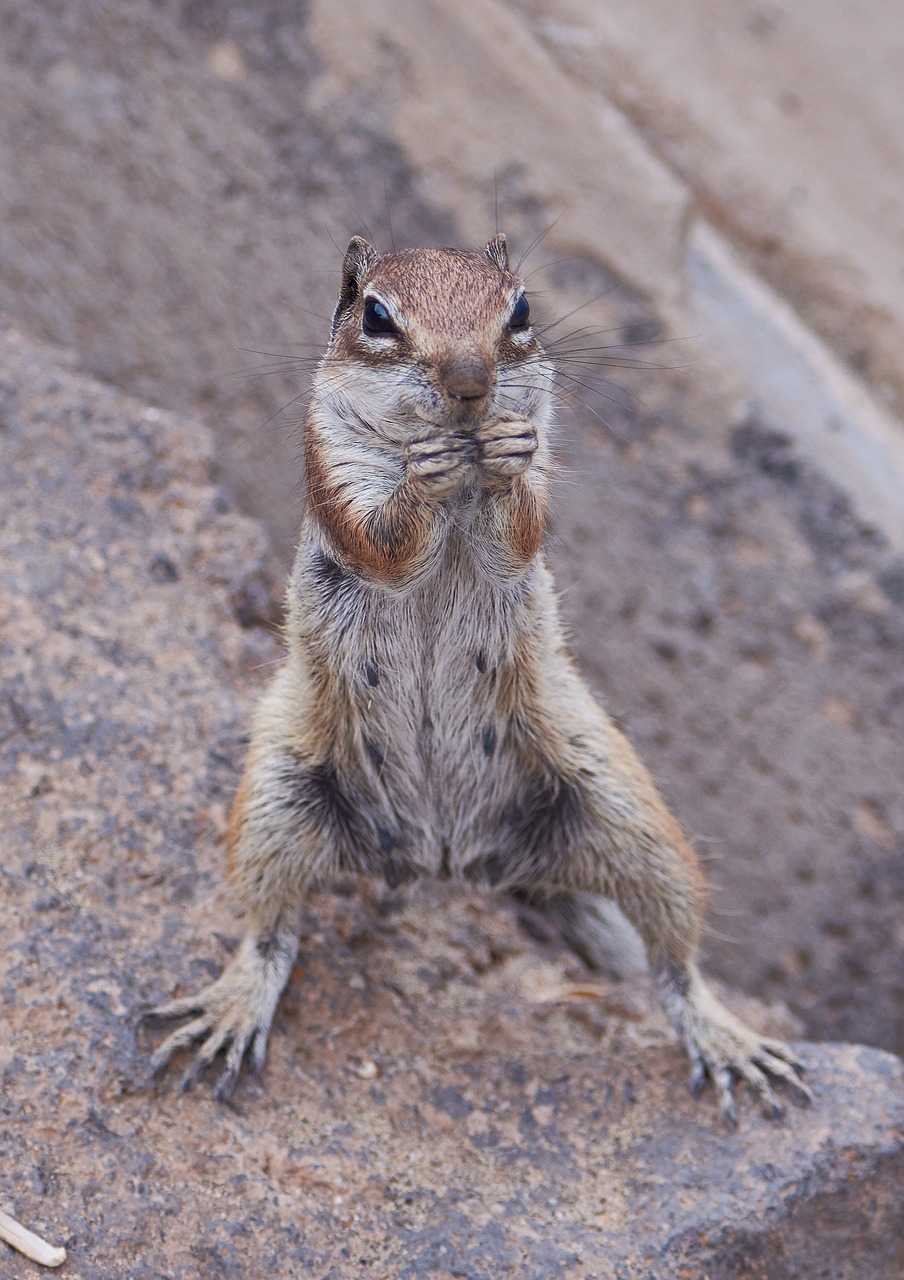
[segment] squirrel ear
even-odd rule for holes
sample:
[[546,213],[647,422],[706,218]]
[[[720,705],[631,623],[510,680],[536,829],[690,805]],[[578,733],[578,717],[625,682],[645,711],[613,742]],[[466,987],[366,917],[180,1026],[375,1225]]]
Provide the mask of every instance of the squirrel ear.
[[331,330],[334,335],[344,314],[355,302],[359,294],[361,283],[367,271],[379,254],[367,240],[355,235],[350,241],[343,260],[339,300],[333,317]]
[[487,257],[497,265],[502,271],[507,271],[509,267],[508,253],[505,235],[498,232],[486,245],[484,251]]

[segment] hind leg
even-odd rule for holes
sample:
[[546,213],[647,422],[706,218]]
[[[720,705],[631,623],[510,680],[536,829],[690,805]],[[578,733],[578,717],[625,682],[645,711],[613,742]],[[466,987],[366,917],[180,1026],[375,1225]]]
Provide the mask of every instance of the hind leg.
[[193,996],[176,999],[150,1011],[145,1017],[153,1022],[190,1018],[162,1042],[150,1059],[154,1074],[162,1071],[178,1051],[198,1044],[197,1052],[181,1083],[186,1090],[220,1054],[224,1054],[224,1069],[214,1090],[219,1101],[231,1095],[246,1055],[255,1073],[263,1066],[268,1035],[280,995],[287,984],[298,948],[298,921],[286,913],[277,920],[255,919],[251,924],[233,960],[216,981]]
[[189,1019],[162,1042],[151,1059],[154,1072],[162,1071],[179,1050],[198,1045],[196,1055],[182,1082],[187,1087],[222,1054],[225,1067],[215,1092],[221,1098],[230,1094],[246,1056],[255,1071],[261,1068],[276,1006],[291,974],[298,948],[302,906],[307,893],[333,871],[341,833],[336,824],[352,822],[345,798],[339,794],[335,776],[323,765],[313,766],[274,728],[285,722],[268,713],[268,705],[280,698],[278,680],[263,702],[245,773],[234,803],[228,837],[231,881],[247,918],[246,933],[233,960],[218,979],[199,993],[171,1001],[145,1015],[151,1021]]
[[175,999],[151,1011],[146,1017],[155,1022],[185,1018],[190,1019],[161,1042],[151,1060],[154,1073],[162,1071],[179,1050],[198,1045],[195,1058],[182,1080],[185,1089],[222,1054],[225,1066],[215,1091],[221,1100],[232,1091],[246,1055],[257,1072],[264,1062],[268,1035],[279,999],[291,973],[297,953],[303,899],[317,872],[317,851],[282,794],[285,760],[273,753],[250,763],[234,804],[230,828],[230,865],[233,882],[247,913],[246,933],[234,958],[217,980],[195,995]]
[[599,961],[606,958],[601,912],[592,894],[614,902],[639,935],[663,1008],[691,1057],[691,1081],[695,1094],[709,1078],[718,1092],[722,1114],[731,1122],[735,1119],[734,1083],[743,1078],[775,1115],[782,1109],[772,1083],[782,1081],[809,1097],[790,1048],[750,1030],[714,997],[699,974],[695,957],[702,922],[704,885],[697,859],[626,739],[604,718],[565,739],[570,747],[529,797],[518,831],[523,847],[519,890],[539,895],[575,950]]

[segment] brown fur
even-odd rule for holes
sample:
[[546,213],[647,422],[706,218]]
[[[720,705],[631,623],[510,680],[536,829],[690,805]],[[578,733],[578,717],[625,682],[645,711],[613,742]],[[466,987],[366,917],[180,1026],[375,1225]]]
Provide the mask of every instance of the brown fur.
[[692,1057],[695,1084],[710,1076],[730,1116],[734,1078],[742,1076],[775,1108],[769,1075],[804,1089],[786,1047],[757,1037],[714,1000],[696,971],[694,957],[701,926],[705,888],[696,857],[629,744],[590,695],[566,652],[552,581],[540,551],[547,502],[552,422],[549,364],[524,314],[522,283],[509,270],[504,238],[498,237],[480,254],[446,250],[409,250],[380,256],[362,239],[353,240],[346,255],[330,344],[318,372],[304,434],[309,502],[288,594],[287,659],[262,700],[229,830],[230,875],[250,918],[247,935],[233,963],[207,991],[163,1007],[162,1016],[194,1015],[154,1055],[159,1067],[178,1049],[202,1038],[197,1065],[226,1053],[222,1092],[232,1087],[246,1052],[259,1067],[276,1004],[293,965],[301,904],[310,887],[341,870],[381,875],[392,885],[416,875],[452,876],[507,888],[546,912],[588,963],[611,967],[615,951],[637,955],[641,942],[668,1014]]
[[313,429],[306,436],[305,460],[307,485],[311,507],[323,531],[345,561],[359,571],[384,581],[391,582],[410,573],[421,549],[426,525],[423,508],[409,486],[400,486],[381,510],[365,522],[356,517],[351,500],[343,495],[341,488],[331,480],[323,456],[324,449]]

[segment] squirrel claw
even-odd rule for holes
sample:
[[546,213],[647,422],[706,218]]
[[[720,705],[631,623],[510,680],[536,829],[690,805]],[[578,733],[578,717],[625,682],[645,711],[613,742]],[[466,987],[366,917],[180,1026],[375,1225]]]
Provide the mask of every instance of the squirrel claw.
[[460,430],[434,426],[421,431],[410,440],[406,449],[406,461],[410,477],[426,492],[436,498],[446,497],[459,488],[472,472],[475,454],[474,440],[470,435]]
[[488,424],[478,433],[481,469],[486,476],[499,480],[509,480],[526,471],[539,447],[536,423],[511,415],[503,415]]
[[214,1098],[218,1103],[227,1103],[231,1098],[237,1084],[239,1075],[239,1068],[227,1066],[221,1075],[214,1089]]
[[708,1075],[706,1064],[701,1056],[695,1055],[692,1060],[692,1065],[689,1080],[690,1093],[697,1100],[702,1094]]
[[198,1045],[194,1059],[182,1078],[182,1091],[188,1091],[221,1054],[225,1060],[225,1069],[214,1089],[217,1100],[226,1101],[235,1088],[243,1063],[247,1060],[253,1072],[259,1072],[264,1062],[267,1039],[278,999],[291,970],[295,949],[289,946],[261,955],[256,938],[246,940],[233,962],[215,982],[198,994],[174,1000],[147,1013],[155,1022],[192,1016],[190,1020],[167,1036],[151,1057],[151,1071],[154,1076],[160,1075],[179,1051]]
[[734,1094],[734,1087],[736,1079],[736,1073],[730,1067],[724,1066],[717,1069],[713,1074],[714,1083],[719,1096],[719,1111],[721,1120],[730,1128],[736,1128],[738,1121],[737,1109]]
[[802,1078],[802,1064],[798,1063],[790,1048],[781,1042],[760,1036],[736,1017],[716,999],[695,971],[665,980],[660,987],[664,1006],[691,1058],[690,1088],[695,1097],[699,1095],[707,1078],[713,1083],[718,1099],[721,1118],[731,1126],[737,1123],[735,1085],[742,1080],[756,1094],[766,1115],[773,1119],[781,1119],[786,1108],[773,1087],[777,1083],[791,1087],[803,1101],[810,1102],[813,1094]]
[[[151,1058],[151,1072],[154,1077],[160,1076],[180,1049],[189,1047],[204,1037],[208,1030],[208,1024],[206,1018],[200,1017],[186,1024],[170,1034],[157,1048]],[[185,1015],[180,1013],[170,1014],[165,1012],[167,1006],[151,1012],[161,1020]],[[183,1080],[183,1089],[188,1088],[187,1084]]]
[[761,1104],[763,1113],[767,1118],[778,1121],[785,1117],[786,1107],[775,1091],[772,1082],[780,1082],[794,1089],[803,1103],[812,1102],[812,1092],[800,1077],[789,1050],[778,1042],[765,1041],[732,1055],[732,1060],[719,1062],[698,1052],[692,1054],[693,1062],[690,1078],[690,1088],[694,1097],[700,1097],[706,1078],[711,1080],[717,1092],[721,1119],[731,1127],[736,1127],[738,1119],[735,1091],[737,1081],[744,1081],[757,1096]]

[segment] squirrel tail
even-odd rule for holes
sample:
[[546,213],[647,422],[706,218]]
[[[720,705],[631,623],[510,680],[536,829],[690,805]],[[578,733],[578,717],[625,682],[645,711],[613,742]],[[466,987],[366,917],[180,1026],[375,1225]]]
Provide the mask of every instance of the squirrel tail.
[[593,970],[618,979],[647,970],[648,966],[642,941],[636,931],[616,904],[605,897],[581,892],[545,892],[532,890],[513,892],[522,909],[520,920],[527,931],[535,935],[544,933],[538,915]]

